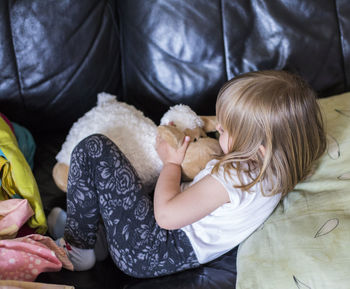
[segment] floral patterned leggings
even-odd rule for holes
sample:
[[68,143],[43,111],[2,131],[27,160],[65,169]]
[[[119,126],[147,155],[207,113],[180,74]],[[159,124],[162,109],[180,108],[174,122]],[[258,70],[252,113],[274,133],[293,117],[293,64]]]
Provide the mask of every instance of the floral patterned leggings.
[[189,240],[182,230],[166,230],[159,227],[155,221],[151,196],[142,190],[142,186],[134,169],[127,159],[114,143],[105,136],[98,134],[94,134],[81,141],[72,152],[68,183],[67,202],[67,220],[64,237],[68,242],[77,247],[86,249],[93,248],[96,241],[96,234],[101,216],[105,227],[109,251],[116,265],[125,273],[134,277],[145,278],[165,275],[200,266]]

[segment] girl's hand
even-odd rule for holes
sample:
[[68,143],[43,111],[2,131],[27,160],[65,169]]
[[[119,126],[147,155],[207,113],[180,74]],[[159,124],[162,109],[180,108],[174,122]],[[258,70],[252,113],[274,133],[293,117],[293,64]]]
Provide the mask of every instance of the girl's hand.
[[189,136],[185,136],[183,143],[180,148],[176,149],[177,148],[174,148],[170,145],[158,135],[157,134],[156,145],[156,150],[160,158],[164,165],[168,163],[176,164],[177,165],[181,165],[185,156],[186,151],[190,142],[190,138]]

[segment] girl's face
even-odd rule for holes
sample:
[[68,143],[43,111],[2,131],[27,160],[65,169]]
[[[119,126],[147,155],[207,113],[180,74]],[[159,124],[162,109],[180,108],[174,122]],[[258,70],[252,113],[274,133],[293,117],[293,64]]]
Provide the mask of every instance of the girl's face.
[[226,154],[229,152],[230,140],[227,130],[226,132],[219,123],[216,126],[216,130],[218,131],[220,135],[219,142],[221,148],[225,155]]

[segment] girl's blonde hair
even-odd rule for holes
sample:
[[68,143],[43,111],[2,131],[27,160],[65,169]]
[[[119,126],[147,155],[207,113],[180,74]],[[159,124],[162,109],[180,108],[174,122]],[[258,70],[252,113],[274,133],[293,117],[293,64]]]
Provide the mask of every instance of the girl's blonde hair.
[[[236,169],[241,183],[234,186],[248,192],[252,186],[258,183],[262,186],[262,181],[266,180],[273,186],[269,195],[280,193],[284,196],[293,189],[298,182],[304,179],[310,172],[314,161],[324,153],[326,146],[326,140],[321,112],[314,92],[303,79],[296,75],[283,71],[258,71],[244,74],[233,79],[224,84],[219,93],[216,105],[217,120],[224,130],[228,131],[229,139],[229,153],[220,157],[219,161],[213,169],[213,173],[217,172],[220,166],[224,167],[225,174],[232,169]],[[248,183],[243,183],[242,173],[247,173],[252,180]],[[248,163],[249,169],[244,169],[242,162]],[[253,170],[257,172],[255,177],[248,173]],[[261,144],[266,152],[261,152]]]

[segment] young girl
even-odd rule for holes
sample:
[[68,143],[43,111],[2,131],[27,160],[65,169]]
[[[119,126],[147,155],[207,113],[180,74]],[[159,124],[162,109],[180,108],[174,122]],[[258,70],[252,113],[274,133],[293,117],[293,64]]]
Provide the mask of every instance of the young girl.
[[159,276],[197,267],[214,259],[232,249],[245,239],[265,221],[279,203],[280,199],[293,189],[295,185],[309,174],[313,163],[325,150],[325,136],[320,110],[314,93],[300,77],[281,71],[263,71],[244,74],[226,83],[219,92],[216,106],[217,124],[223,154],[210,161],[191,183],[180,185],[181,166],[189,141],[187,136],[180,149],[176,150],[157,137],[157,151],[163,163],[163,167],[156,185],[153,202],[148,194],[142,190],[140,181],[133,168],[120,150],[104,135],[92,135],[80,142],[72,153],[67,194],[67,217],[64,236],[56,242],[65,248],[76,270],[86,270],[94,266],[96,234],[101,216],[105,228],[109,252],[116,265],[127,274],[137,277],[150,277]]

